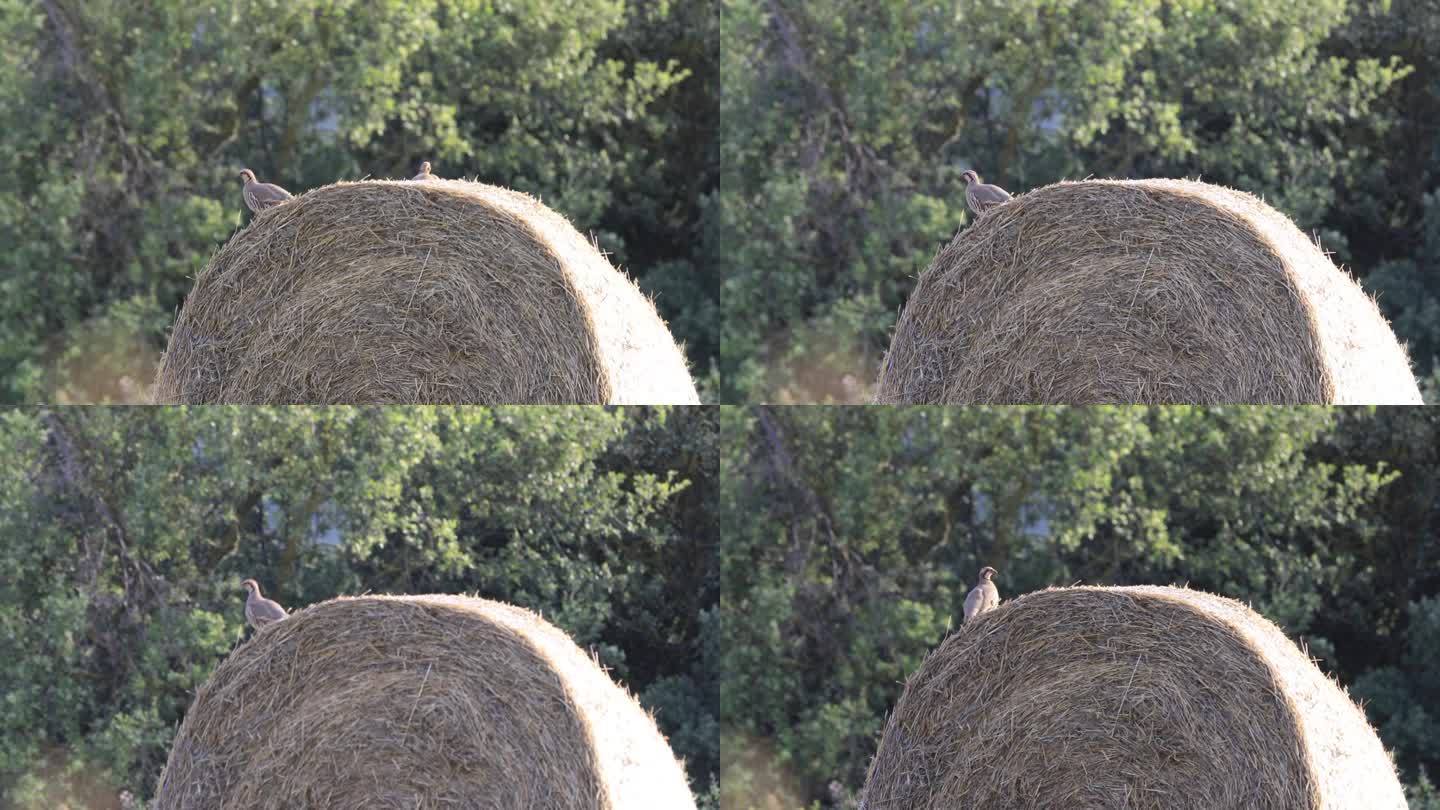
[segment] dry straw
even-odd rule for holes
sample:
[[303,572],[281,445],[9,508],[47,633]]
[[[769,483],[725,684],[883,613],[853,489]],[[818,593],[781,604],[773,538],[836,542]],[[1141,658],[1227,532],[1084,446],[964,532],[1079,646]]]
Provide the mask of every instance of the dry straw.
[[1033,592],[984,615],[951,636],[912,675],[886,727],[866,783],[866,810],[935,810],[955,807],[1162,810],[1404,810],[1405,800],[1391,761],[1360,709],[1273,624],[1238,602],[1198,591],[1169,587],[1080,587]]
[[698,403],[683,354],[650,300],[562,217],[528,195],[470,181],[436,180],[424,182],[367,181],[324,186],[261,214],[224,246],[199,276],[179,315],[156,381],[155,400],[162,403]]
[[164,810],[280,810],[290,808],[454,808],[458,810],[628,810],[632,808],[694,808],[684,772],[648,714],[563,633],[528,611],[496,602],[457,596],[340,598],[313,606],[261,631],[224,661],[199,691],[180,728],[162,776],[155,807]]
[[1103,181],[1064,182],[1032,191],[989,213],[942,249],[921,277],[900,318],[879,379],[876,403],[1421,403],[1407,355],[1372,299],[1284,216],[1252,195],[1213,185],[1183,180]]

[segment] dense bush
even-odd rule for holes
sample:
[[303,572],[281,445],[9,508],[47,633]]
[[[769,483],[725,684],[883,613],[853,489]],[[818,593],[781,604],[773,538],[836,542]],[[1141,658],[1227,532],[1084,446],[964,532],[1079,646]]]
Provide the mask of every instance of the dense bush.
[[278,601],[293,607],[355,592],[474,593],[536,609],[589,649],[651,709],[688,767],[697,793],[712,789],[718,772],[718,607],[716,414],[711,409],[477,408],[308,409],[304,408],[108,409],[95,407],[0,413],[0,662],[0,807],[112,806],[121,788],[149,797],[167,757],[170,741],[195,690],[244,634],[242,579],[254,576]]
[[711,136],[718,114],[718,12],[703,0],[518,0],[501,4],[478,0],[250,0],[220,4],[170,0],[0,0],[0,223],[0,401],[136,401],[143,397],[176,309],[207,259],[247,220],[236,175],[243,165],[295,192],[343,179],[411,176],[423,158],[443,177],[474,177],[536,194],[588,233],[653,296],[710,392],[718,349],[718,282],[706,246],[705,206],[718,187],[718,156]]
[[960,176],[967,167],[1013,191],[1081,177],[1197,177],[1259,194],[1319,240],[1376,295],[1425,376],[1436,372],[1440,349],[1440,136],[1440,10],[1434,0],[1320,0],[1303,9],[1275,0],[1158,2],[1154,0],[959,0],[726,0],[721,37],[723,355],[721,366],[727,401],[856,401],[867,397],[899,310],[937,249],[968,221]]
[[794,808],[817,800],[838,807],[861,786],[883,722],[909,674],[959,621],[964,598],[982,564],[999,568],[998,587],[1006,598],[1053,584],[1185,584],[1247,601],[1298,640],[1360,700],[1398,762],[1419,807],[1436,796],[1426,777],[1440,774],[1440,567],[1440,413],[1436,409],[1202,408],[796,408],[727,410],[722,417],[721,512],[728,517],[721,564],[724,600],[721,708],[724,751],[722,786],[726,806]]

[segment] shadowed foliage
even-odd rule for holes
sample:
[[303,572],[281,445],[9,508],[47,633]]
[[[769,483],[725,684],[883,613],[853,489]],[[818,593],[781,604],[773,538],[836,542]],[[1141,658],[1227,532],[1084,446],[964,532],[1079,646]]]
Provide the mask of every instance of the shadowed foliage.
[[441,178],[480,180],[535,195],[574,224],[650,295],[708,387],[718,349],[718,270],[708,257],[709,201],[718,187],[718,157],[713,134],[718,112],[718,8],[706,0],[508,0],[250,0],[212,4],[179,0],[0,0],[0,187],[0,402],[143,402],[176,312],[208,259],[249,219],[236,175],[242,166],[296,194],[341,180],[412,177],[424,159]]
[[727,520],[721,554],[724,597],[722,706],[725,806],[851,810],[908,677],[957,628],[978,568],[991,565],[1002,601],[1054,586],[1184,585],[1246,603],[1304,649],[1359,702],[1395,761],[1414,808],[1434,808],[1432,780],[1440,770],[1440,685],[1436,665],[1440,606],[1440,408],[1211,407],[977,407],[755,407],[722,410],[721,509]]
[[1440,68],[1440,12],[1434,0],[1317,0],[1301,15],[1279,0],[1096,0],[868,0],[723,0],[721,146],[723,175],[719,221],[725,318],[721,368],[726,402],[868,402],[901,310],[937,250],[975,220],[966,210],[962,173],[971,169],[1015,195],[1067,179],[1198,179],[1257,195],[1289,218],[1376,298],[1425,379],[1440,374],[1440,274]]
[[0,806],[37,810],[66,806],[113,807],[119,789],[150,799],[178,728],[197,691],[247,634],[242,580],[256,578],[266,595],[293,612],[342,594],[472,594],[535,611],[590,653],[654,715],[699,795],[713,789],[718,767],[718,608],[716,415],[701,408],[517,407],[187,407],[169,408],[64,408],[0,412],[0,620]]

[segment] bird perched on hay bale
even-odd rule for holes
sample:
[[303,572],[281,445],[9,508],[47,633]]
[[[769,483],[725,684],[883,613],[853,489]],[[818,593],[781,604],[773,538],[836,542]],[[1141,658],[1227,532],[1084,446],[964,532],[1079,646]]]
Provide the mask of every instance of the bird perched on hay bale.
[[1005,204],[1003,216],[984,216],[950,241],[923,271],[898,320],[875,387],[874,402],[881,404],[1422,404],[1408,356],[1373,299],[1286,216],[1252,195],[1210,184],[1183,180],[1089,181],[1060,183],[1033,190]]
[[289,192],[275,184],[257,182],[256,176],[252,170],[245,168],[239,174],[240,179],[244,182],[242,193],[246,205],[253,213],[258,213],[265,209],[282,204],[293,198]]
[[425,161],[421,164],[419,173],[412,177],[412,181],[424,181],[434,179],[434,175],[431,172],[431,164],[429,161]]
[[451,808],[477,810],[695,810],[684,770],[650,714],[567,635],[529,610],[460,595],[342,597],[311,606],[234,650],[197,692],[176,735],[151,808],[155,810],[289,810],[296,808]]
[[979,581],[966,597],[964,604],[964,621],[968,622],[975,617],[981,614],[995,609],[1000,603],[1000,598],[997,587],[993,584],[992,577],[998,573],[993,567],[985,566],[979,571]]
[[258,582],[253,579],[247,579],[241,584],[247,589],[247,596],[245,606],[245,614],[248,622],[257,630],[266,625],[285,619],[288,615],[284,608],[276,602],[263,596]]
[[342,182],[314,189],[286,204],[285,216],[260,216],[235,234],[200,273],[178,316],[152,392],[155,402],[181,404],[699,404],[683,351],[657,312],[653,301],[565,218],[528,195],[491,185],[436,177],[429,182],[389,181]]
[[1288,810],[1404,810],[1407,804],[1392,761],[1362,710],[1277,626],[1237,601],[1185,588],[1143,586],[1058,588],[1029,593],[1004,603],[971,632],[952,633],[906,680],[903,693],[890,714],[866,779],[864,798],[868,807],[938,810],[953,808],[1127,808],[1131,810],[1214,810],[1218,808],[1284,808]]
[[995,185],[982,183],[978,174],[972,170],[967,170],[962,175],[962,179],[966,184],[965,196],[968,207],[978,216],[991,209],[1004,204],[1012,199],[1011,195],[1003,189]]

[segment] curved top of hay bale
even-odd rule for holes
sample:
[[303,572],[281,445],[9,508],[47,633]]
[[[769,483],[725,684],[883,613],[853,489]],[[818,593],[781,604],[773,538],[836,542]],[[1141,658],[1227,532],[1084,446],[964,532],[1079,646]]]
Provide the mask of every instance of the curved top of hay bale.
[[989,213],[947,245],[923,273],[900,318],[878,380],[876,403],[1275,403],[1420,404],[1420,395],[1408,358],[1375,303],[1285,216],[1250,194],[1204,183],[1180,180],[1064,182],[1034,190]]
[[691,404],[699,401],[682,353],[649,299],[561,216],[528,195],[493,186],[458,180],[344,182],[316,189],[260,214],[221,249],[201,274],[181,309],[157,377],[154,399],[161,403],[474,403]]
[[1392,763],[1362,712],[1274,624],[1237,602],[1202,592],[1172,587],[1078,587],[1032,592],[977,619],[946,639],[910,678],[888,722],[867,779],[864,807],[868,810],[974,807],[1158,808],[1283,808],[1404,810],[1405,800]]
[[301,807],[448,807],[482,810],[622,810],[635,807],[694,808],[684,772],[649,715],[562,632],[526,610],[473,597],[427,596],[340,598],[312,606],[260,631],[225,660],[197,694],[174,741],[154,805],[161,810],[277,810]]

